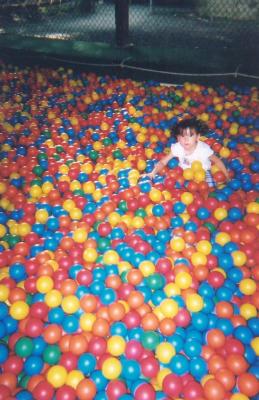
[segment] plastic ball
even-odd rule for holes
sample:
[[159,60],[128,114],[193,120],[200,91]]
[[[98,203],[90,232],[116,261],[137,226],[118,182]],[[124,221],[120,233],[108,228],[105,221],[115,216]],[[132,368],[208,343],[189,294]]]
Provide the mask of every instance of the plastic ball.
[[28,316],[29,312],[29,308],[28,304],[23,301],[17,301],[13,303],[10,308],[10,316],[16,320],[22,320],[24,319]]
[[194,293],[192,294],[187,295],[186,302],[186,306],[189,312],[197,312],[201,311],[204,305],[204,303],[202,297],[199,295]]
[[121,363],[117,358],[113,357],[108,357],[104,362],[102,366],[102,372],[105,378],[111,380],[117,379],[121,373],[122,369],[122,367]]
[[59,388],[63,386],[66,382],[67,376],[67,371],[63,366],[57,365],[55,366],[50,367],[47,373],[47,381],[55,388]]

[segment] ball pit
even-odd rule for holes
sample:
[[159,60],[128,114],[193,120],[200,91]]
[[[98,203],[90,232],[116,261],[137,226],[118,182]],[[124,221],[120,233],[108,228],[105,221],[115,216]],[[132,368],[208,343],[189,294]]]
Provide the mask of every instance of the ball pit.
[[[191,83],[175,86],[166,86],[154,81],[140,82],[68,69],[21,68],[2,64],[0,74],[2,90],[0,109],[0,369],[0,399],[78,400],[147,400],[166,399],[207,400],[256,400],[259,390],[259,353],[258,286],[259,272],[258,229],[259,225],[258,178],[258,88],[234,85],[231,89],[221,85],[215,88]],[[228,183],[216,166],[211,169],[217,187],[208,187],[200,161],[195,162],[183,172],[174,158],[153,182],[145,176],[173,143],[170,133],[182,113],[190,113],[208,124],[208,133],[204,139],[225,162],[231,175]]]

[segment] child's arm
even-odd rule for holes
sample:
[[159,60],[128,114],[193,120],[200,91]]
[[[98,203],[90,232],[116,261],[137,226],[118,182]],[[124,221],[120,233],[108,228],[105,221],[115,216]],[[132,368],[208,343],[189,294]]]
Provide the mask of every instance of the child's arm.
[[226,168],[224,164],[220,158],[213,154],[209,157],[212,163],[214,164],[223,172],[227,179],[229,179],[229,173]]
[[175,156],[171,153],[162,158],[155,166],[152,172],[148,174],[145,175],[149,176],[152,180],[154,178],[156,174],[160,172],[160,170],[168,164],[168,162]]

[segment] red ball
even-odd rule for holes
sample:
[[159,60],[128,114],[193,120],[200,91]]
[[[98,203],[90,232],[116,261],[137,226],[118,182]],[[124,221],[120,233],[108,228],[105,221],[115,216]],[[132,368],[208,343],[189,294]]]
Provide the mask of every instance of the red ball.
[[56,397],[55,395],[56,400],[75,400],[76,398],[76,393],[74,389],[71,386],[65,385],[61,387],[56,391]]
[[165,394],[169,396],[170,398],[174,398],[179,397],[180,393],[182,392],[183,386],[182,380],[179,376],[172,373],[170,373],[164,378],[162,387]]
[[32,392],[33,398],[41,400],[52,400],[54,397],[54,389],[51,384],[44,380],[44,381],[39,382]]
[[137,388],[134,394],[134,399],[137,400],[155,400],[156,398],[156,393],[153,387],[148,383],[144,383],[137,387]]
[[110,400],[119,400],[121,396],[122,396],[127,393],[127,388],[124,382],[119,380],[114,380],[109,382],[106,388],[106,393],[109,399]]
[[224,400],[225,398],[225,389],[222,383],[221,383],[215,379],[210,379],[205,383],[203,388],[206,399],[220,400]]

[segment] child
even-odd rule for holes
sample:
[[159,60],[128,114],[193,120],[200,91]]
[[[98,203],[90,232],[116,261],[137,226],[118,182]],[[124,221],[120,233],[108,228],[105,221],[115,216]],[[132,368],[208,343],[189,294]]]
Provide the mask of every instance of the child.
[[210,172],[211,164],[214,164],[223,172],[227,179],[229,179],[229,174],[224,164],[214,153],[209,145],[199,140],[200,134],[203,128],[200,122],[195,118],[189,118],[181,121],[175,128],[173,133],[177,139],[177,143],[171,145],[171,152],[160,160],[156,165],[151,173],[147,174],[151,179],[174,157],[179,158],[179,166],[183,169],[190,168],[193,161],[200,161],[204,170],[206,171],[206,180],[209,186],[215,186],[215,185]]

